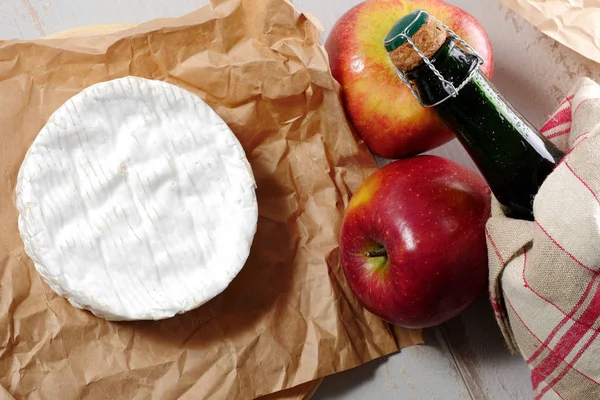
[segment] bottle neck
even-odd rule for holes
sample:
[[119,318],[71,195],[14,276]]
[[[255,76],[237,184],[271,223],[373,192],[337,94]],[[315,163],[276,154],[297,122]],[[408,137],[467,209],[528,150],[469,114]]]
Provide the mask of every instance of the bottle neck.
[[455,43],[453,39],[448,39],[430,60],[443,77],[457,88],[465,83],[456,96],[448,97],[449,93],[444,84],[429,66],[423,64],[405,74],[406,78],[411,82],[419,93],[424,104],[431,105],[438,103],[433,109],[436,113],[454,133],[485,178],[497,199],[506,207],[508,216],[532,220],[532,200],[541,184],[564,154],[545,138],[503,98],[490,81],[479,71],[477,57],[465,51]]
[[[467,80],[478,67],[479,64],[477,56],[466,52],[462,48],[458,46],[453,38],[448,37],[444,43],[436,53],[429,59],[431,63],[440,73],[446,81],[451,82],[456,89]],[[427,64],[424,62],[415,68],[405,73],[406,78],[415,85],[418,92],[424,105],[431,106],[440,102],[452,95],[452,89],[445,87],[444,83]]]

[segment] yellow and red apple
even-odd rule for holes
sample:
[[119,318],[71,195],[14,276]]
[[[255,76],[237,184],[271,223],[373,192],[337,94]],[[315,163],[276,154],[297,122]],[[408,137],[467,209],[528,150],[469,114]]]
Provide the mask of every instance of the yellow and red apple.
[[486,291],[488,273],[485,225],[490,215],[491,192],[485,181],[475,172],[447,159],[428,154],[396,161],[378,170],[366,180],[351,198],[344,217],[340,237],[341,265],[351,289],[361,304],[375,315],[396,325],[412,328],[424,328],[442,323],[456,316]]
[[353,7],[338,20],[328,37],[325,46],[329,56],[332,74],[342,87],[342,99],[348,117],[358,134],[373,153],[386,158],[402,158],[422,153],[442,145],[455,136],[436,115],[432,109],[422,107],[398,76],[396,68],[391,62],[383,45],[383,40],[396,21],[415,10],[423,9],[446,25],[474,48],[483,57],[484,63],[480,68],[485,75],[491,78],[493,73],[493,54],[487,34],[481,24],[472,16],[463,10],[440,0],[368,0]]

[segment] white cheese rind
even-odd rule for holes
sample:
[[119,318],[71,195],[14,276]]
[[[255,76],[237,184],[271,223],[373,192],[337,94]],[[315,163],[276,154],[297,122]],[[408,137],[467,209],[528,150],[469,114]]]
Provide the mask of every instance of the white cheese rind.
[[92,85],[70,99],[54,113],[31,145],[19,171],[16,192],[16,205],[19,212],[18,225],[26,253],[33,260],[36,270],[56,293],[68,299],[73,306],[89,310],[97,316],[112,320],[163,319],[198,307],[222,292],[246,263],[256,230],[258,215],[255,180],[242,146],[224,121],[197,96],[172,84],[135,77],[127,77]]

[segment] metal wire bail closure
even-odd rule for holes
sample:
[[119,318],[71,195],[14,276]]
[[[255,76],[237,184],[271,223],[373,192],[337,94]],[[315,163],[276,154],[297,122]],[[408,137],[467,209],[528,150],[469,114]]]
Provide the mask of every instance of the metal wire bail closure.
[[[414,86],[406,77],[404,73],[399,69],[396,70],[400,78],[408,87],[421,106],[426,108],[436,106],[452,97],[456,97],[461,89],[469,82],[474,74],[478,70],[474,67],[462,83],[457,87],[450,81],[444,78],[443,76],[435,67],[407,33],[418,18],[415,18],[404,30],[401,34],[395,37],[402,37],[412,46],[415,51],[422,59],[427,66],[431,69],[434,74],[441,82],[448,95],[434,104],[425,104],[420,95]],[[472,54],[476,56],[478,66],[484,63],[483,59],[474,49],[447,26],[438,20],[441,26],[446,30],[447,34]],[[424,12],[419,11],[419,16]]]

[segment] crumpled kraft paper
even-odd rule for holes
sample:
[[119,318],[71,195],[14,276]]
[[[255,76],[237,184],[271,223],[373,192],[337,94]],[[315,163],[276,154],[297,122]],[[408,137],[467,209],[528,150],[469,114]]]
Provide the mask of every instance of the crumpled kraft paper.
[[540,31],[564,45],[594,61],[600,62],[600,6],[600,2],[593,0],[502,0],[503,3],[539,29]]
[[[0,352],[0,397],[47,399],[250,399],[299,385],[360,364],[421,341],[420,332],[393,328],[364,310],[354,298],[340,270],[337,238],[343,213],[351,194],[376,167],[373,157],[353,133],[344,116],[337,85],[328,68],[327,55],[318,41],[321,31],[317,23],[283,0],[215,0],[209,5],[184,17],[151,21],[125,31],[94,37],[27,41],[11,40],[0,43]],[[71,306],[42,282],[25,253],[18,233],[14,194],[16,174],[29,146],[52,112],[63,102],[90,84],[127,75],[170,81],[199,95],[227,122],[241,142],[250,160],[258,185],[259,226],[247,264],[225,292],[198,309],[164,321],[108,322]]]

